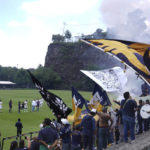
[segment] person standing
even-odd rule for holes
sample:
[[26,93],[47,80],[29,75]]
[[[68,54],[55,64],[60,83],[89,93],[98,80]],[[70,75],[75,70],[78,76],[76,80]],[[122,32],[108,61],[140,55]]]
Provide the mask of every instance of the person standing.
[[19,148],[16,150],[29,150],[28,147],[25,146],[25,141],[24,140],[20,140],[19,143]]
[[51,126],[51,120],[49,118],[45,118],[43,122],[43,128],[39,131],[38,138],[38,139],[40,143],[40,150],[53,150],[56,145],[57,145],[58,139],[58,135],[57,131],[53,128]]
[[148,96],[150,93],[150,87],[145,81],[141,86],[142,93],[140,97],[144,96]]
[[124,100],[121,101],[121,106],[122,110],[123,120],[124,136],[124,140],[127,144],[128,142],[128,131],[130,131],[130,135],[131,143],[134,142],[135,138],[135,112],[137,108],[137,104],[135,100],[132,99],[129,92],[125,92],[124,95]]
[[85,116],[84,117],[82,120],[81,124],[80,125],[82,129],[83,141],[83,146],[82,150],[84,150],[88,148],[90,150],[94,149],[93,148],[93,139],[95,134],[96,128],[96,122],[94,118],[93,118],[96,114],[96,109],[92,109],[89,114],[88,114]]
[[34,99],[32,102],[32,112],[34,112],[35,111],[36,103]]
[[140,111],[143,105],[143,101],[141,100],[139,100],[139,104],[137,108],[138,108],[137,113],[138,127],[138,133],[136,134],[141,134],[143,131],[143,120],[141,116]]
[[[144,130],[145,132],[149,130],[150,118],[146,118],[148,119],[143,119],[144,126]],[[145,105],[148,106],[150,105],[150,102],[147,98]]]
[[26,99],[24,102],[24,111],[27,112],[28,106],[28,101]]
[[112,109],[112,108],[111,106],[109,114],[113,122],[113,124],[111,126],[111,130],[109,130],[108,139],[108,145],[112,145],[110,144],[114,143],[114,132],[117,122],[116,112]]
[[81,150],[81,138],[82,140],[81,135],[80,128],[77,126],[73,126],[72,135],[71,133],[72,137],[71,148],[71,150]]
[[114,134],[115,132],[115,143],[118,144],[120,137],[120,132],[118,126],[116,126],[115,129]]
[[37,111],[39,111],[40,103],[40,101],[38,99],[37,102],[36,107],[37,105]]
[[10,145],[10,149],[8,150],[17,150],[18,149],[18,145],[17,141],[12,141]]
[[0,112],[2,112],[2,100],[0,100]]
[[18,105],[18,113],[20,113],[21,106],[21,102],[19,100]]
[[21,107],[22,110],[24,110],[24,102],[22,102]]
[[[105,106],[102,110],[102,112],[99,112],[97,113],[99,117],[98,124],[98,149],[96,150],[102,150],[107,148],[108,136],[110,130],[111,132],[112,128],[113,121],[111,117],[107,112],[107,108]],[[110,125],[109,123],[110,120]]]
[[9,114],[11,112],[12,108],[12,100],[10,98],[9,105]]
[[71,127],[68,120],[64,118],[62,118],[61,121],[63,125],[63,126],[60,131],[60,136],[62,140],[62,150],[70,150],[71,148]]
[[17,137],[18,137],[22,134],[22,130],[23,126],[21,122],[21,119],[19,117],[18,120],[15,125],[17,129]]

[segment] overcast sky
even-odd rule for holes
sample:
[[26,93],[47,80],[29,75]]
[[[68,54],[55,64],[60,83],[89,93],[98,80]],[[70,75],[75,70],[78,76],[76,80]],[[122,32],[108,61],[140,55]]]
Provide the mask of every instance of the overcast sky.
[[150,0],[85,0],[0,0],[0,66],[8,66],[22,68],[37,68],[39,64],[44,65],[45,59],[46,54],[48,46],[51,42],[52,34],[62,34],[64,28],[70,30],[73,36],[84,34],[92,34],[98,28],[104,29],[104,30],[108,29],[107,32],[114,38],[125,40],[137,41],[141,42],[150,43],[150,17],[149,12]]
[[[105,27],[101,20],[101,15],[99,9],[101,4],[101,0],[0,0],[0,61],[0,66],[8,66],[22,68],[20,67],[27,68],[37,68],[39,64],[44,65],[47,48],[51,41],[52,34],[63,34],[63,28],[70,30],[73,36],[80,35],[81,33],[86,34],[90,34],[94,32],[98,28],[105,28]],[[66,24],[64,27],[64,22]]]

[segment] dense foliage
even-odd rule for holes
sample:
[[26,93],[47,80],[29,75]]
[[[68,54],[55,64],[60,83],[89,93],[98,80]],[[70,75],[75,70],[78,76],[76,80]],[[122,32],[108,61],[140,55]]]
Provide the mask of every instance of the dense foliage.
[[[19,69],[15,67],[4,67],[0,66],[0,80],[3,81],[10,81],[15,83],[17,84],[13,85],[14,88],[34,88],[34,86],[30,77],[26,69],[20,68],[22,69]],[[45,88],[50,89],[66,89],[67,85],[64,85],[64,84],[60,76],[54,71],[50,68],[46,68],[42,66],[40,66],[36,69],[30,69],[30,70],[35,76],[42,84]],[[83,77],[81,81],[83,82],[76,82],[72,84],[79,89],[81,89],[88,90],[93,88],[93,83],[87,77]],[[0,88],[6,88],[13,87],[9,85],[1,85]]]
[[[30,77],[27,71],[28,70],[22,69],[24,68],[19,69],[15,67],[4,67],[0,66],[0,80],[3,81],[10,81],[15,83],[17,84],[13,87],[16,88],[30,88],[34,87],[34,86]],[[53,89],[57,88],[58,83],[62,82],[61,81],[61,78],[58,76],[56,72],[55,72],[50,68],[45,68],[41,66],[40,66],[36,69],[30,69],[37,78],[44,86],[44,87]],[[3,85],[0,86],[3,87],[7,87],[9,86]]]

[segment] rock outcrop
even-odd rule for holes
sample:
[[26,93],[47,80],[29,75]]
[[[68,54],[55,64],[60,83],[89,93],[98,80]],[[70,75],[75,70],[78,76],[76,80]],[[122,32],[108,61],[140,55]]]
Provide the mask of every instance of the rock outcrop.
[[45,60],[45,67],[51,67],[54,71],[58,73],[62,79],[62,80],[66,86],[67,89],[67,87],[69,88],[78,81],[84,76],[80,71],[81,70],[97,70],[109,68],[113,67],[117,65],[122,65],[120,62],[107,54],[99,50],[88,45],[83,43],[78,42],[76,43],[53,43],[48,46],[48,49]]

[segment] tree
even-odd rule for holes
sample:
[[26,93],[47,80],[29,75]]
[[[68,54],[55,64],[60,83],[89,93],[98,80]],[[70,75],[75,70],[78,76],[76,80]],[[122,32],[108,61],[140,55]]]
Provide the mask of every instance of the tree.
[[96,31],[92,34],[86,35],[82,34],[81,37],[81,38],[90,39],[105,39],[107,35],[107,32],[105,32],[101,29],[100,28],[96,29]]
[[55,34],[57,35],[52,35],[52,39],[53,43],[64,42],[64,38],[65,40],[64,36],[63,36],[59,34]]
[[99,28],[93,33],[93,35],[95,39],[99,39],[106,38],[106,32],[103,32],[103,30]]
[[61,79],[59,75],[50,68],[41,67],[37,69],[36,69],[34,74],[38,80],[42,83],[42,85],[46,88],[54,89],[57,88],[58,84],[59,86],[61,82]]
[[65,38],[69,40],[69,38],[70,40],[72,36],[70,31],[68,30],[66,30],[65,33]]
[[28,73],[26,70],[21,68],[22,69],[18,69],[15,74],[15,77],[14,82],[16,83],[16,87],[24,88],[27,87],[27,88],[31,86],[32,84],[32,82]]

